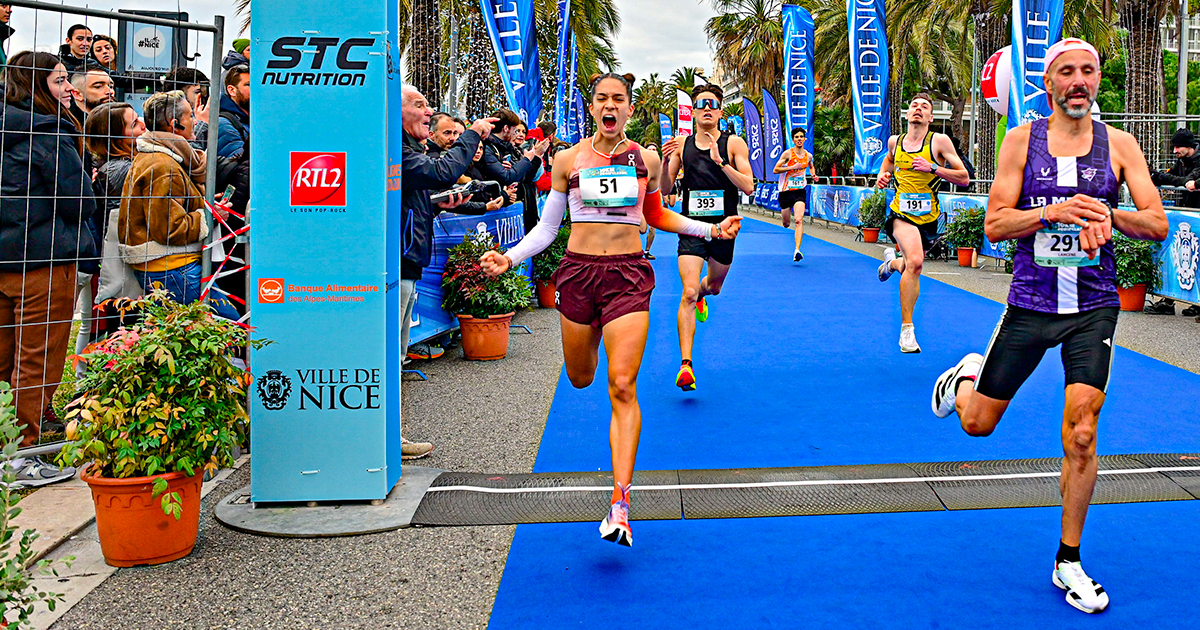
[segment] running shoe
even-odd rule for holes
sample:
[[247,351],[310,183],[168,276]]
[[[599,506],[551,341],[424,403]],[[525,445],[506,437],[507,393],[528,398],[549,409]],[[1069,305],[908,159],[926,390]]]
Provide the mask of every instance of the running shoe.
[[958,364],[943,373],[935,383],[931,402],[932,410],[938,418],[945,418],[955,411],[957,383],[963,376],[977,376],[982,366],[983,356],[977,353],[970,353],[960,360]]
[[891,265],[892,261],[896,259],[896,254],[894,249],[886,249],[884,253],[883,263],[878,267],[878,277],[881,282],[886,282],[892,275],[895,271]]
[[73,467],[59,467],[48,463],[41,458],[35,457],[18,458],[4,464],[6,477],[10,472],[15,476],[9,488],[36,488],[68,480],[74,477],[77,469]]
[[1066,592],[1065,600],[1074,607],[1086,613],[1092,614],[1104,611],[1109,603],[1109,598],[1102,586],[1086,575],[1081,566],[1081,562],[1059,562],[1052,574],[1053,584]]
[[681,388],[684,391],[694,391],[696,388],[696,381],[693,369],[690,364],[683,364],[678,372],[676,382],[676,386]]
[[629,522],[629,495],[630,487],[620,486],[623,498],[611,504],[609,514],[600,522],[599,530],[603,539],[628,547],[632,547],[632,534]]
[[643,255],[646,260],[655,260],[656,258],[655,256],[651,254],[649,250],[645,250]]
[[921,349],[917,343],[915,336],[915,328],[908,326],[902,328],[899,343],[902,353],[920,353]]
[[701,298],[697,303],[695,307],[695,314],[697,321],[703,323],[708,319],[709,313],[709,309],[705,298]]
[[803,260],[803,254],[797,249],[794,253],[793,260],[794,262],[798,262],[802,260]]
[[436,345],[424,343],[417,343],[410,346],[407,353],[407,357],[414,360],[426,360],[440,358],[444,353],[444,349]]

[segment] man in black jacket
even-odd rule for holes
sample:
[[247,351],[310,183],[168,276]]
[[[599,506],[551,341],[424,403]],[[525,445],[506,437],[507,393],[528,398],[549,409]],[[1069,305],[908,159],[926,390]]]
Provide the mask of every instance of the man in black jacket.
[[539,219],[536,198],[535,178],[542,163],[542,157],[549,146],[549,141],[543,140],[524,152],[511,143],[522,121],[513,111],[506,109],[500,109],[493,116],[498,121],[490,137],[485,140],[483,160],[481,171],[485,179],[494,180],[504,186],[519,183],[517,201],[524,203],[523,212],[524,230],[526,234],[535,227]]
[[12,6],[8,4],[4,4],[0,3],[0,68],[7,64],[7,54],[6,50],[7,40],[16,32],[9,24],[12,12]]
[[[433,240],[433,219],[440,211],[458,209],[466,199],[456,195],[436,205],[430,200],[431,193],[447,189],[467,170],[479,144],[491,131],[493,119],[477,119],[449,149],[436,158],[427,155],[422,142],[429,140],[432,111],[423,95],[412,86],[406,85],[402,87],[402,116],[403,138],[402,162],[401,241],[402,258],[400,288],[401,292],[401,352],[407,354],[410,322],[416,298],[416,282],[431,259]],[[428,443],[412,443],[402,439],[402,459],[413,459],[427,455],[434,448]]]
[[[1200,154],[1197,150],[1197,141],[1194,135],[1189,129],[1181,128],[1174,132],[1172,139],[1173,152],[1177,158],[1176,163],[1167,172],[1151,171],[1152,180],[1156,186],[1173,186],[1187,189],[1182,194],[1178,206],[1191,209],[1200,209],[1200,191],[1197,187],[1197,182],[1200,178]],[[1164,298],[1147,305],[1143,311],[1148,314],[1175,314],[1175,302],[1169,298]],[[1200,307],[1192,305],[1181,311],[1184,316],[1200,316]]]
[[93,41],[93,31],[88,27],[81,24],[75,24],[68,29],[65,43],[60,46],[59,58],[69,75],[82,71],[93,69],[103,69],[97,62],[89,57]]

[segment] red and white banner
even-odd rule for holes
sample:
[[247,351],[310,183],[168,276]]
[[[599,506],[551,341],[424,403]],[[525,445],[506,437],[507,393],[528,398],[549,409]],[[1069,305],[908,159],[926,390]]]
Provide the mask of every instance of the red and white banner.
[[677,90],[677,116],[676,135],[682,136],[691,135],[693,131],[692,101],[689,95],[681,90]]

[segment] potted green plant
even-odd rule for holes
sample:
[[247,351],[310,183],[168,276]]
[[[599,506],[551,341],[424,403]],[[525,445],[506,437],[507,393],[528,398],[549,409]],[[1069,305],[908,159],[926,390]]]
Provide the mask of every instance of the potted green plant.
[[140,321],[90,345],[78,359],[86,362],[86,370],[78,385],[80,395],[67,406],[67,443],[58,459],[64,464],[82,466],[81,477],[91,488],[102,552],[108,565],[121,566],[162,563],[188,555],[196,544],[200,511],[200,491],[203,474],[233,464],[232,449],[244,442],[248,420],[245,402],[251,375],[229,359],[238,348],[260,348],[269,342],[250,339],[247,326],[216,317],[204,300],[182,305],[160,288],[130,306],[141,314]]
[[1116,268],[1117,287],[1122,311],[1142,311],[1147,291],[1157,290],[1161,284],[1161,272],[1155,259],[1159,246],[1157,242],[1130,238],[1114,230],[1112,239]]
[[506,357],[511,319],[517,309],[528,305],[532,297],[527,279],[511,270],[494,277],[485,273],[480,263],[481,256],[489,250],[503,252],[504,248],[497,246],[491,234],[486,232],[468,232],[461,243],[449,249],[442,281],[444,294],[443,307],[447,312],[456,314],[459,321],[465,358],[473,360],[497,360]]
[[955,217],[948,223],[945,233],[945,237],[948,244],[957,249],[959,266],[966,267],[974,266],[977,250],[982,246],[984,235],[984,224],[985,214],[984,210],[977,208],[967,208],[959,211]]
[[859,219],[865,243],[874,243],[878,242],[879,233],[885,222],[887,206],[887,190],[879,189],[862,201],[859,210]]
[[534,257],[533,272],[536,287],[539,306],[546,308],[555,308],[555,286],[552,278],[566,252],[571,230],[570,224],[566,223],[560,227],[555,239],[542,253]]
[[[54,611],[58,602],[63,601],[64,595],[41,590],[33,581],[40,576],[57,576],[56,563],[45,559],[32,563],[34,555],[33,544],[40,536],[33,528],[17,531],[11,522],[23,511],[18,505],[22,497],[15,486],[16,472],[8,463],[16,457],[20,439],[20,430],[15,415],[12,390],[7,382],[0,382],[0,440],[3,446],[0,456],[3,466],[3,481],[0,485],[0,570],[0,625],[13,629],[28,627],[36,604],[44,603],[50,611]],[[73,558],[67,558],[60,563],[69,567]]]

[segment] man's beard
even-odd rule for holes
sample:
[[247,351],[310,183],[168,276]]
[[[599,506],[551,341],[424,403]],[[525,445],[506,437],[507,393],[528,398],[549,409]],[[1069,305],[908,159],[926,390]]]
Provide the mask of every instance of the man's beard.
[[96,101],[89,99],[85,99],[86,104],[88,111],[92,111],[101,105],[107,103],[114,102],[113,98],[109,96],[105,96],[100,100]]
[[1088,116],[1091,112],[1091,107],[1095,100],[1095,98],[1086,88],[1083,92],[1087,99],[1087,104],[1079,107],[1072,107],[1068,105],[1068,99],[1079,93],[1076,89],[1055,99],[1055,101],[1064,112],[1072,118],[1078,120]]

